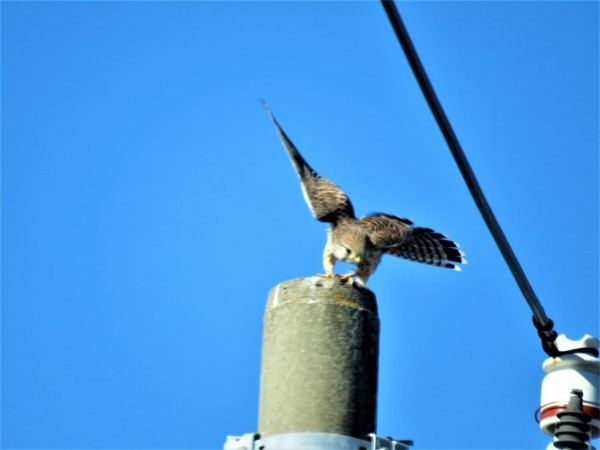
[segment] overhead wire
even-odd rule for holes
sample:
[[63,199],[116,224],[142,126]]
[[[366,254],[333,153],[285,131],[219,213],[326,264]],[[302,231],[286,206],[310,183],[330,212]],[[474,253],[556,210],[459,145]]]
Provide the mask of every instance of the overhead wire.
[[480,186],[457,137],[432,85],[393,0],[380,0],[417,81],[453,156],[471,194],[485,222],[533,314],[533,322],[542,341],[542,347],[549,356],[556,356],[561,353],[557,349],[555,341],[557,334],[553,329],[554,323],[546,314],[542,305],[536,295],[491,208]]

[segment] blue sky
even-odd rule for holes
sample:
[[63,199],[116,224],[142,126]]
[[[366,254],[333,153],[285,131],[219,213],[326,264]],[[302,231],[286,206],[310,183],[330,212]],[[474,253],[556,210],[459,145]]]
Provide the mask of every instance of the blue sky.
[[[545,358],[530,320],[531,314],[476,209],[417,86],[379,2],[1,2],[2,211],[2,448],[222,448],[226,436],[256,431],[262,318],[268,291],[280,281],[319,273],[326,228],[311,217],[292,167],[258,99],[265,98],[286,131],[314,168],[347,191],[359,215],[379,210],[400,215],[445,233],[461,244],[470,263],[459,273],[387,257],[368,284],[378,297],[381,323],[378,434],[416,440],[416,449],[543,449],[550,441],[534,423]],[[402,2],[397,4],[447,113],[498,218],[557,331],[576,339],[587,333],[599,336],[599,157],[598,2]]]

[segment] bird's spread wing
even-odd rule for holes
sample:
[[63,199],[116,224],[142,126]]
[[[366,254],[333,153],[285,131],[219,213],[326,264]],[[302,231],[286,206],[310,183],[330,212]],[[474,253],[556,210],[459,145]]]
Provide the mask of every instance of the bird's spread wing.
[[374,246],[386,253],[414,261],[457,270],[461,270],[455,263],[466,263],[462,253],[458,248],[458,244],[450,240],[444,235],[429,228],[413,227],[410,220],[387,214],[375,214],[358,220],[367,230]]
[[389,249],[404,243],[407,239],[412,229],[410,220],[387,214],[378,213],[373,214],[359,219],[359,223],[366,228],[370,239],[375,247],[385,252]]
[[304,197],[311,211],[316,219],[323,222],[337,223],[342,218],[354,218],[354,211],[351,202],[344,192],[336,185],[332,182],[320,176],[316,171],[311,168],[279,125],[273,114],[266,103],[263,100],[263,105],[275,126],[287,152],[289,155],[301,181],[301,185]]

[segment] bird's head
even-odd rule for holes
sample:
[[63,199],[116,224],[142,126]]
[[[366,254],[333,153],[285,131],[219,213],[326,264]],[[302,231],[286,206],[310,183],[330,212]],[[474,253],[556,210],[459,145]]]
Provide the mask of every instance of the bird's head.
[[343,230],[343,232],[334,234],[332,241],[334,255],[336,259],[352,264],[357,265],[365,259],[372,246],[372,244],[366,232],[361,227],[351,227]]

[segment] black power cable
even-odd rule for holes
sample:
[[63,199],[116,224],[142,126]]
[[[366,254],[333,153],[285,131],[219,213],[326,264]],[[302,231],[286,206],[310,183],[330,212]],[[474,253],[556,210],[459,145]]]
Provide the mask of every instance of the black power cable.
[[492,211],[447,117],[431,84],[393,0],[380,0],[420,87],[468,187],[481,214],[526,300],[533,313],[534,324],[542,341],[542,347],[549,356],[557,356],[559,352],[556,346],[555,341],[557,334],[553,329],[553,321],[549,319],[525,275],[501,228]]

